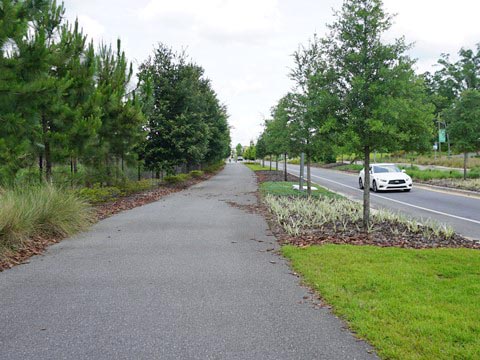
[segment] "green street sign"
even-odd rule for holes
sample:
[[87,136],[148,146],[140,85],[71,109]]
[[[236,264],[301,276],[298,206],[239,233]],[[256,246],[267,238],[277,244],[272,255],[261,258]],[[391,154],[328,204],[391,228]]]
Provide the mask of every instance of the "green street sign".
[[446,141],[446,130],[444,129],[439,129],[439,142],[441,143],[445,143]]

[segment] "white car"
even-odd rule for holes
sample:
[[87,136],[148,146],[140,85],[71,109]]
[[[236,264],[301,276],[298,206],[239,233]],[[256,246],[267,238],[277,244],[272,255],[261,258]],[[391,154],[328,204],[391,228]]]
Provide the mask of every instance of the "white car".
[[[400,170],[395,164],[385,163],[376,163],[370,165],[370,187],[374,192],[388,190],[403,190],[407,192],[411,190],[413,185],[411,177],[405,173],[405,170]],[[363,189],[365,184],[364,177],[365,179],[365,169],[362,169],[359,174],[359,180],[358,180],[360,189]]]

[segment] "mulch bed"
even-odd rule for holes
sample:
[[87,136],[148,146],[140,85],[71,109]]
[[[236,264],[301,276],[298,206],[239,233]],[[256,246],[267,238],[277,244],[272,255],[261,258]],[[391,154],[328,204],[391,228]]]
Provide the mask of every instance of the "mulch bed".
[[[427,237],[420,231],[416,233],[411,232],[404,224],[394,224],[388,223],[376,224],[374,230],[367,235],[361,230],[361,223],[353,224],[355,223],[348,224],[347,231],[342,231],[343,224],[325,224],[322,229],[310,230],[305,234],[295,237],[288,235],[274,217],[267,207],[263,203],[259,195],[259,205],[255,208],[255,212],[260,213],[264,216],[269,224],[271,230],[281,244],[290,244],[304,247],[312,245],[335,244],[366,245],[372,245],[382,247],[393,247],[419,249],[434,248],[463,248],[480,249],[480,242],[468,239],[460,235],[456,234],[449,238],[433,236]],[[265,171],[256,171],[257,182],[274,181],[283,181],[283,172]],[[298,177],[292,176],[292,181],[298,181]]]
[[[392,224],[386,223],[376,225],[375,229],[368,234],[358,231],[356,226],[361,227],[361,223],[348,225],[356,230],[349,231],[335,230],[333,224],[328,224],[321,230],[316,230],[298,237],[283,236],[282,241],[293,245],[302,246],[332,244],[371,245],[382,247],[393,247],[417,249],[438,248],[461,248],[480,249],[480,242],[473,241],[456,234],[449,238],[438,236],[426,237],[420,232],[415,233],[408,230],[406,226],[402,224],[397,224],[393,225],[396,231],[392,232]],[[342,226],[338,223],[337,226]]]
[[[96,221],[100,221],[123,211],[128,210],[157,201],[163,197],[183,190],[198,183],[207,180],[216,174],[208,174],[196,179],[192,179],[177,185],[173,185],[163,186],[156,189],[134,194],[129,196],[119,198],[114,201],[96,205],[94,207]],[[28,263],[28,259],[32,256],[41,254],[51,245],[64,240],[64,237],[52,237],[48,238],[36,237],[28,240],[20,247],[15,250],[7,251],[0,259],[0,273],[4,270],[9,269],[17,265]]]

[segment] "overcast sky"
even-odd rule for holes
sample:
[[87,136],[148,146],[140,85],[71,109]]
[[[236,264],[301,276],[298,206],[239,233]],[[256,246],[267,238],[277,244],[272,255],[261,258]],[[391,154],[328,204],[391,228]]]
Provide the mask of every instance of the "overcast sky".
[[[301,43],[306,43],[315,32],[323,36],[326,30],[325,24],[333,22],[333,9],[340,9],[343,0],[108,0],[64,0],[68,18],[72,20],[77,17],[85,32],[98,43],[103,40],[113,44],[120,36],[128,58],[137,65],[143,62],[153,51],[154,45],[161,42],[178,50],[185,48],[192,59],[203,67],[221,101],[227,105],[232,129],[232,145],[239,143],[246,145],[261,132],[263,120],[269,117],[270,108],[293,87],[287,76],[292,63],[291,55]],[[441,53],[456,54],[461,47],[471,47],[480,42],[480,28],[477,21],[480,10],[480,0],[384,0],[387,11],[397,15],[389,37],[405,36],[407,41],[416,43],[410,55],[418,60],[416,69],[420,72],[431,70]]]

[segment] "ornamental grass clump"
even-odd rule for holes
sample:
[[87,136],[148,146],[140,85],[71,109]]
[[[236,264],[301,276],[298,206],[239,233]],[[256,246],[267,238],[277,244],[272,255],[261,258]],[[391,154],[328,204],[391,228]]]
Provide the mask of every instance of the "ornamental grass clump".
[[41,185],[22,188],[17,188],[3,191],[0,196],[0,248],[13,249],[18,247],[33,237],[67,237],[86,229],[92,224],[94,217],[89,205],[72,191],[67,191],[48,185]]
[[370,227],[367,235],[362,227],[362,207],[359,203],[343,198],[328,197],[312,198],[303,198],[283,196],[274,196],[269,194],[265,197],[265,201],[276,221],[290,237],[301,237],[306,240],[316,238],[332,240],[341,240],[342,243],[364,241],[376,243],[385,246],[391,245],[413,247],[464,246],[470,247],[476,245],[456,234],[452,227],[438,223],[432,220],[420,221],[410,218],[402,214],[384,210],[377,210],[372,214]]

